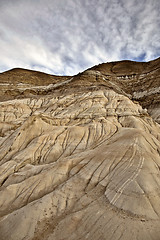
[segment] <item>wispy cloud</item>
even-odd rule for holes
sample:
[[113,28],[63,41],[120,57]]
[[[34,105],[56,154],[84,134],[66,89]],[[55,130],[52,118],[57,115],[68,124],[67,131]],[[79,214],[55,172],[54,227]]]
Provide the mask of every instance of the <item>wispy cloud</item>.
[[40,0],[35,1],[29,0],[1,0],[0,28],[0,52],[1,56],[0,67],[0,72],[15,67],[20,67],[39,70],[55,74],[74,74],[96,64],[103,62],[125,59],[140,60],[147,61],[155,58],[160,55],[160,35],[159,31],[160,27],[160,4],[159,0],[104,0],[47,0],[44,1]]

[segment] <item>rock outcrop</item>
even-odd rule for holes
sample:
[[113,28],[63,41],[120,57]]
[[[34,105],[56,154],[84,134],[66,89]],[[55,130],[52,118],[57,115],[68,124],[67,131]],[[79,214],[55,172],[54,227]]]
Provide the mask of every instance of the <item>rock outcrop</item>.
[[127,239],[136,240],[160,240],[160,230],[160,105],[160,59],[145,63],[139,63],[128,61],[101,64],[71,77],[59,77],[21,69],[16,69],[0,74],[0,91],[1,95],[0,110],[0,240],[76,240],[80,239],[99,240],[123,240]]

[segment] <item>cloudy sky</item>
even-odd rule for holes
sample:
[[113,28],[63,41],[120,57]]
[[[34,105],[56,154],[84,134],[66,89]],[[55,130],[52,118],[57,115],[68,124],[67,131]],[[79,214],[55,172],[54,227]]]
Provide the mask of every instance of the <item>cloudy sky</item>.
[[160,0],[0,0],[0,72],[17,67],[39,70],[44,72],[61,75],[73,75],[99,63],[125,59],[140,61],[148,61],[160,56]]

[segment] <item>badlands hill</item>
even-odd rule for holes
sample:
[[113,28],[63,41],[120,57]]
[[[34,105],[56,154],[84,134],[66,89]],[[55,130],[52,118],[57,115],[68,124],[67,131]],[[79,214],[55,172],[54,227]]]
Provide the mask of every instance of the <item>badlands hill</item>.
[[160,240],[160,234],[160,101],[160,59],[145,63],[141,63],[129,61],[106,63],[96,66],[74,76],[59,77],[24,69],[14,69],[0,74],[0,240],[7,240],[129,240]]

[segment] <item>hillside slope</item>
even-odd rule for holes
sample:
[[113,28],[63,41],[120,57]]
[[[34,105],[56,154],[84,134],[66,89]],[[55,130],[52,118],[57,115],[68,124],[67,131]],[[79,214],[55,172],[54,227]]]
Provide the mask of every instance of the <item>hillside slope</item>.
[[58,77],[36,72],[36,79],[34,74],[28,70],[16,69],[0,74],[1,95],[0,110],[0,240],[78,240],[83,239],[100,240],[159,240],[160,232],[160,124],[159,92],[160,86],[160,59],[147,63],[137,63],[129,61],[101,64],[72,77]]

